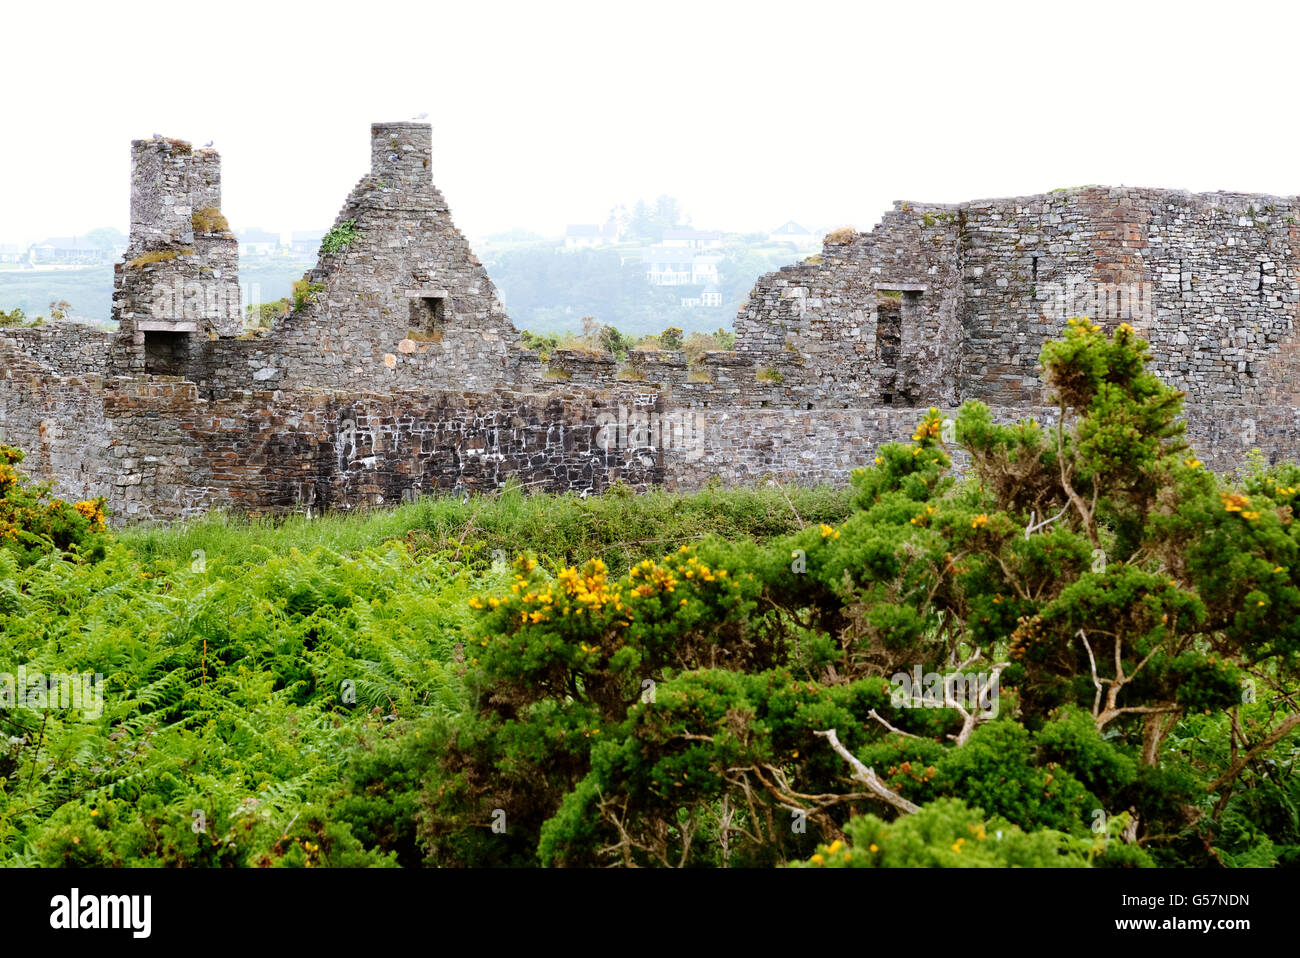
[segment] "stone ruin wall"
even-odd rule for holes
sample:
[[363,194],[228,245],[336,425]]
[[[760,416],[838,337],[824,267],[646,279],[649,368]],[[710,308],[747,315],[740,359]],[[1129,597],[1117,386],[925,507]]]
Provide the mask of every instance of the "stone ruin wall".
[[371,131],[371,170],[351,192],[333,225],[354,224],[357,238],[333,255],[322,253],[318,265],[303,278],[315,289],[305,306],[281,318],[264,335],[212,341],[192,371],[202,391],[209,397],[240,390],[327,388],[380,391],[417,388],[487,390],[518,382],[519,338],[486,271],[452,221],[446,201],[433,184],[431,129],[426,123],[375,124]]
[[1052,422],[1036,362],[1041,345],[1077,313],[1111,326],[1127,320],[1152,342],[1157,372],[1187,393],[1188,436],[1208,466],[1229,469],[1256,445],[1272,457],[1300,458],[1294,319],[1300,295],[1293,198],[1090,187],[1037,196],[944,205],[898,203],[871,233],[832,233],[819,255],[761,278],[736,320],[736,351],[709,353],[692,366],[679,351],[634,351],[625,359],[559,349],[545,360],[523,349],[493,286],[432,183],[430,127],[400,122],[371,128],[371,168],[348,196],[335,225],[354,224],[357,238],[310,270],[311,300],[264,331],[242,332],[235,241],[209,214],[220,209],[220,168],[215,152],[160,138],[132,143],[132,247],[116,270],[115,334],[71,325],[0,331],[0,438],[29,450],[27,470],[69,497],[107,496],[118,521],[188,517],[215,507],[269,513],[381,505],[436,491],[483,491],[515,478],[530,488],[598,493],[619,480],[637,489],[783,481],[841,483],[883,443],[906,438],[923,408],[981,398],[1003,422],[1031,415]]
[[[96,372],[57,374],[51,367],[32,359],[12,344],[37,339],[30,336],[14,337],[0,336],[0,442],[21,447],[28,457],[21,468],[36,478],[55,482],[58,495],[77,500],[110,495],[110,427],[104,413],[105,378]],[[21,330],[10,332],[35,333],[39,330]]]
[[[1117,188],[1082,188],[1043,195],[951,205],[897,204],[874,231],[827,243],[821,256],[762,277],[737,320],[738,350],[780,369],[785,379],[831,404],[856,397],[918,405],[953,405],[970,398],[1001,405],[1033,404],[1045,400],[1037,359],[1044,341],[1060,334],[1070,316],[1087,315],[1110,328],[1125,320],[1151,342],[1156,373],[1187,393],[1190,404],[1240,405],[1300,402],[1296,332],[1300,285],[1295,198]],[[881,362],[882,311],[900,311],[902,345],[892,366]],[[786,343],[802,344],[799,357],[785,349]]]

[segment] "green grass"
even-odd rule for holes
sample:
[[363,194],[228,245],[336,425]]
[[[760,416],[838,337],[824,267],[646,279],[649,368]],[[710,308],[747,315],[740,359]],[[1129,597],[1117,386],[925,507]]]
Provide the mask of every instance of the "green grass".
[[271,520],[212,514],[201,520],[169,526],[133,527],[119,534],[119,541],[145,562],[167,560],[188,562],[195,549],[209,555],[283,556],[295,549],[305,553],[319,547],[344,555],[402,538],[424,552],[452,551],[466,555],[500,550],[511,556],[524,549],[569,564],[598,556],[617,571],[646,556],[713,534],[732,539],[768,539],[799,528],[795,510],[804,523],[839,522],[848,514],[849,491],[822,486],[813,489],[791,488],[786,493],[771,487],[705,491],[689,494],[654,491],[638,495],[610,494],[585,499],[577,495],[525,494],[517,487],[464,501],[449,497],[428,497],[393,509]]

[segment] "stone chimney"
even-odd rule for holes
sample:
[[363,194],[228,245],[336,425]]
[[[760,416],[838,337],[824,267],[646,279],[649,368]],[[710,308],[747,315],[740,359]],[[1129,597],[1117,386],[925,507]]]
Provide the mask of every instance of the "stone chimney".
[[413,122],[374,123],[371,128],[372,145],[371,172],[374,177],[397,187],[419,188],[432,183],[432,129],[430,124]]
[[157,137],[132,142],[131,202],[131,229],[126,257],[115,268],[113,314],[120,328],[113,366],[120,372],[187,375],[202,343],[213,337],[236,337],[243,329],[243,305],[237,270],[238,243],[221,213],[220,155],[212,149],[194,150],[187,141]]
[[155,136],[154,139],[132,141],[130,249],[137,253],[191,244],[193,240],[190,175],[193,152],[189,143]]

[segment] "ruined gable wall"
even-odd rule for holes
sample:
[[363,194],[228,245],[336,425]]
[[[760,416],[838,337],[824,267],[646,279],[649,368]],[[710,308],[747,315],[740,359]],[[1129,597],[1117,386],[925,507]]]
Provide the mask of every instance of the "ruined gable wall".
[[[1070,315],[1087,315],[1106,326],[1127,321],[1152,343],[1153,370],[1196,401],[1244,405],[1300,402],[1296,314],[1300,281],[1295,199],[1263,195],[1190,193],[1165,190],[1091,187],[1033,196],[974,201],[951,206],[899,203],[872,232],[854,236],[847,244],[828,242],[820,256],[761,278],[737,319],[738,353],[778,368],[786,380],[799,385],[786,397],[819,405],[952,404],[974,397],[994,405],[1035,404],[1045,400],[1038,359],[1044,340],[1059,335]],[[883,300],[880,287],[900,289],[901,341],[896,362],[886,361],[881,317],[896,307]]]
[[[486,390],[519,382],[519,334],[510,323],[490,278],[451,219],[445,199],[432,183],[431,127],[424,123],[385,123],[372,126],[372,168],[349,195],[334,224],[354,222],[357,238],[333,255],[324,253],[305,279],[321,287],[305,307],[277,320],[271,331],[246,339],[214,342],[205,347],[190,373],[205,396],[218,396],[232,390],[326,388],[384,391],[421,387]],[[442,299],[437,324],[429,317],[425,299]]]
[[[796,404],[846,407],[897,402],[908,405],[951,402],[958,392],[958,356],[952,346],[960,337],[958,253],[960,238],[953,207],[899,203],[871,233],[827,237],[821,255],[760,278],[736,320],[737,352],[764,367],[776,369],[790,386]],[[899,344],[895,351],[882,347],[880,307],[886,290],[897,294]]]

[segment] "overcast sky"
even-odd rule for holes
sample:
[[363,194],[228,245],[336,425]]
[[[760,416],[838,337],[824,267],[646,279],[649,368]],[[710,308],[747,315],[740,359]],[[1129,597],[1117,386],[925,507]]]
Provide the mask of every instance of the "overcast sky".
[[1200,14],[1188,3],[744,3],[664,0],[508,3],[303,3],[79,4],[60,2],[7,4],[2,16],[4,92],[0,94],[0,240],[27,241],[128,222],[129,141],[156,133],[215,145],[223,155],[225,211],[234,226],[285,230],[327,227],[368,164],[368,123],[428,113],[434,132],[434,175],[462,229],[474,237],[518,226],[557,235],[568,222],[600,221],[615,203],[666,193],[679,197],[697,227],[764,231],[792,218],[813,227],[872,226],[893,200],[944,201],[1026,194],[1091,183],[1296,194],[1300,186],[1293,108],[1298,12],[1237,2]]

